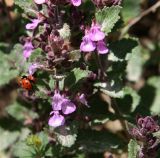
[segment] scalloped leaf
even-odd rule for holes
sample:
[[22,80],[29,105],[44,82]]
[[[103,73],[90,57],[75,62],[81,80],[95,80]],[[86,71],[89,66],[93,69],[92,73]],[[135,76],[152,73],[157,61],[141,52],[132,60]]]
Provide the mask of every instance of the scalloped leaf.
[[139,147],[139,146],[135,140],[131,139],[128,145],[128,158],[137,158],[137,154]]
[[101,10],[98,10],[95,15],[96,19],[97,22],[101,25],[101,29],[106,35],[111,32],[115,25],[118,21],[120,18],[119,14],[121,9],[121,7],[119,6],[114,6],[110,7],[105,7]]
[[126,61],[130,58],[129,54],[130,56],[133,50],[138,44],[136,40],[132,39],[124,39],[126,38],[122,39],[118,41],[111,43],[109,46],[110,53],[108,55],[108,60],[116,62],[119,61],[121,62],[126,60]]

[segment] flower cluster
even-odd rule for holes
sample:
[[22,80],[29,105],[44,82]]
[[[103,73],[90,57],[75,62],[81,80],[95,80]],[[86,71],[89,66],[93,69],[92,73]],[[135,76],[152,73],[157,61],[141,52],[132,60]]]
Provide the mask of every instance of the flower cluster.
[[[76,105],[72,102],[71,101],[71,100],[62,95],[61,95],[59,91],[55,91],[55,93],[52,99],[52,107],[53,111],[50,114],[52,115],[49,120],[48,124],[53,127],[57,127],[63,125],[64,125],[65,121],[65,119],[63,115],[67,115],[73,113],[76,109]],[[59,113],[61,112],[62,114]]]
[[93,22],[91,27],[88,31],[88,29],[85,30],[85,35],[82,40],[82,42],[80,46],[80,50],[84,52],[91,52],[95,51],[96,47],[97,48],[97,52],[100,54],[104,54],[108,53],[109,50],[108,49],[106,46],[105,41],[104,43],[105,35],[101,30],[101,29],[100,25],[94,22]]
[[160,145],[159,141],[155,136],[154,138],[153,133],[158,132],[160,130],[160,126],[158,125],[158,121],[156,117],[147,116],[145,117],[138,117],[137,122],[137,127],[133,128],[131,131],[131,135],[137,140],[141,142],[141,146],[138,156],[139,154],[139,158],[151,158],[149,157],[155,158],[156,156],[157,151]]

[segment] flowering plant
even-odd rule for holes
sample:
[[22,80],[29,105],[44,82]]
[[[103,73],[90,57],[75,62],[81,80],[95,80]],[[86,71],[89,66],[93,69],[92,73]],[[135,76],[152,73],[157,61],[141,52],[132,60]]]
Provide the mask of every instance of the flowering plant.
[[[140,13],[140,5],[136,3],[137,12],[131,10],[132,4],[132,0],[27,0],[15,0],[15,11],[19,12],[23,30],[18,37],[15,45],[11,48],[11,52],[8,56],[2,53],[2,70],[6,69],[6,74],[1,77],[5,79],[0,81],[0,85],[13,84],[13,89],[15,96],[5,110],[7,114],[4,118],[8,121],[13,121],[13,128],[9,129],[0,126],[0,131],[5,134],[7,130],[7,136],[12,138],[9,143],[1,147],[3,152],[10,153],[15,157],[28,157],[32,158],[51,157],[77,157],[81,158],[90,157],[102,157],[103,152],[106,157],[119,157],[123,155],[130,158],[147,158],[151,157],[156,158],[159,152],[160,140],[159,134],[160,128],[158,117],[160,113],[158,97],[160,88],[159,85],[159,77],[153,76],[142,69],[146,68],[153,49],[145,48],[141,41],[141,37],[135,37],[136,33],[132,32],[132,28],[145,16],[160,6],[159,2],[151,4],[151,8],[145,12]],[[151,97],[150,90],[156,93]],[[10,48],[5,45],[5,51]],[[128,144],[128,153],[126,150],[126,144]],[[145,94],[144,92],[148,92],[147,87],[150,93]],[[149,101],[150,96],[153,101]],[[138,116],[139,112],[142,116]],[[14,147],[11,146],[15,143]]]

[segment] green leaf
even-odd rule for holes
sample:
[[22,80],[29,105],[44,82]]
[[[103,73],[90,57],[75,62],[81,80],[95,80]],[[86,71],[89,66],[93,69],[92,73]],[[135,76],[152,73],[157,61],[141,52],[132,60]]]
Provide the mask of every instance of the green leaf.
[[141,48],[142,47],[138,46],[137,47],[133,49],[130,59],[129,59],[126,71],[127,71],[127,77],[129,81],[135,81],[135,82],[139,80],[142,74],[143,59],[142,58],[141,52]]
[[30,63],[31,62],[35,62],[37,60],[35,59],[42,58],[42,49],[40,48],[38,48],[34,50],[29,58]]
[[107,150],[108,151],[114,149],[116,149],[122,146],[123,144],[122,140],[120,139],[115,135],[106,131],[102,131],[86,130],[82,130],[84,131],[80,131],[78,135],[77,141],[76,145],[77,144],[81,150],[93,153],[98,153],[103,152]]
[[1,132],[0,137],[1,145],[0,146],[0,150],[5,150],[6,149],[15,143],[20,133],[17,131],[11,131],[13,132],[5,130],[4,131],[1,127],[0,130],[0,134]]
[[17,77],[19,73],[18,70],[12,68],[12,64],[8,58],[8,56],[4,54],[0,53],[1,58],[0,59],[0,75],[1,73],[0,82],[0,86],[7,84],[13,79]]
[[66,23],[64,23],[63,27],[60,29],[58,31],[60,35],[60,37],[62,37],[64,39],[69,39],[71,36],[71,31],[69,25]]
[[160,77],[152,77],[147,81],[148,85],[152,86],[155,90],[154,94],[154,98],[152,98],[153,100],[152,99],[152,104],[150,106],[150,111],[155,115],[159,115],[160,113],[160,108],[159,104],[160,96]]
[[36,6],[33,0],[14,0],[14,3],[22,9],[23,9],[25,13],[30,13],[28,14],[34,13],[35,15],[35,10],[37,10]]
[[36,154],[33,148],[29,146],[24,142],[26,141],[21,141],[23,142],[19,142],[14,145],[13,150],[13,154],[15,157],[24,158],[35,158],[36,156]]
[[82,70],[79,68],[74,68],[67,76],[64,81],[64,85],[68,88],[70,89],[71,88],[77,84],[78,84],[79,81],[87,77],[88,77],[88,76],[90,72],[91,71],[86,70]]
[[124,97],[125,94],[123,89],[122,82],[121,80],[116,77],[111,78],[113,79],[108,79],[108,81],[104,83],[97,83],[94,85],[98,88],[100,88],[100,92],[101,91],[105,94],[109,95],[111,97],[116,98],[120,98]]
[[124,21],[127,22],[129,22],[127,21],[139,15],[140,13],[140,0],[132,1],[134,0],[123,0],[122,3],[123,8],[122,11],[122,16]]
[[56,129],[56,136],[58,141],[62,146],[67,147],[72,147],[70,146],[74,145],[75,142],[77,137],[77,129],[74,125],[74,123],[71,127],[63,126]]
[[9,57],[9,60],[13,62],[11,63],[14,63],[14,65],[19,72],[27,72],[28,70],[29,63],[27,62],[26,61],[23,56],[23,46],[20,44],[15,44],[13,48]]
[[122,90],[124,90],[124,97],[122,99],[118,99],[118,103],[119,107],[124,111],[122,112],[126,112],[127,114],[131,112],[134,112],[138,105],[139,105],[141,97],[140,99],[140,97],[137,92],[130,87],[126,87]]
[[74,50],[70,52],[69,53],[69,57],[70,61],[79,61],[81,57],[81,53],[80,50]]
[[159,139],[160,141],[160,131],[153,133],[153,136]]
[[19,121],[24,121],[26,118],[26,116],[29,116],[33,119],[38,117],[38,115],[34,112],[33,111],[28,109],[19,103],[17,102],[16,102],[11,105],[7,106],[6,110],[8,114],[12,116],[14,118]]
[[120,18],[119,14],[121,9],[121,7],[119,6],[113,6],[111,7],[105,7],[101,10],[99,10],[97,11],[95,17],[96,15],[96,20],[101,26],[102,31],[105,32],[106,35],[111,32],[116,23]]
[[123,62],[121,61],[128,60],[129,58],[129,54],[131,54],[133,49],[137,46],[137,41],[132,39],[124,39],[117,41],[110,44],[109,47],[110,52],[108,56],[108,60],[116,62],[119,61]]
[[137,154],[138,152],[139,146],[135,140],[131,139],[128,145],[128,158],[137,158]]

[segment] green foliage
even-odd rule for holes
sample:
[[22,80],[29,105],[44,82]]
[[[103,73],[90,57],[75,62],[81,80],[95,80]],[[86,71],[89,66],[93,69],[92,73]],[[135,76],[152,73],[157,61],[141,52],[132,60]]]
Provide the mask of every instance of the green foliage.
[[137,92],[130,87],[126,87],[122,90],[124,91],[124,95],[123,98],[119,99],[117,99],[118,105],[121,111],[127,115],[128,115],[133,112],[135,111],[135,110],[138,106],[140,102],[140,98],[141,99]]
[[138,81],[140,78],[142,74],[143,58],[142,60],[141,48],[142,47],[138,46],[137,47],[133,49],[131,56],[128,62],[126,72],[127,70],[127,76],[128,80],[133,81]]
[[14,3],[22,9],[24,9],[22,10],[26,13],[31,14],[32,13],[33,14],[37,13],[34,11],[37,9],[35,4],[34,4],[33,0],[15,0]]
[[153,77],[148,80],[148,85],[152,86],[155,90],[155,95],[153,99],[152,104],[150,106],[150,110],[155,116],[156,114],[159,115],[160,113],[160,108],[159,104],[160,94],[160,78],[158,77]]
[[1,132],[0,137],[1,143],[0,147],[0,151],[7,149],[9,147],[15,143],[19,135],[19,132],[17,131],[12,132],[10,131],[5,130],[1,128],[0,129],[0,134]]
[[96,16],[96,20],[100,25],[101,23],[102,28],[101,28],[103,32],[105,32],[106,35],[111,32],[116,23],[120,18],[119,14],[121,9],[121,7],[119,6],[113,6],[111,7],[105,7],[101,10],[98,10],[95,15]]
[[14,118],[19,121],[23,121],[27,118],[25,117],[29,117],[33,119],[38,117],[38,115],[30,109],[27,108],[23,106],[24,105],[18,102],[16,102],[14,103],[13,104],[8,106],[6,109],[7,113]]
[[70,148],[68,147],[70,147],[74,145],[77,138],[77,128],[75,124],[73,122],[72,126],[69,127],[69,126],[60,127],[56,129],[56,136],[58,141],[62,146]]
[[107,150],[116,149],[123,145],[123,143],[121,139],[120,139],[115,135],[106,131],[100,131],[88,130],[84,130],[79,132],[77,140],[77,144],[80,148],[81,150],[93,153],[97,153],[106,151]]
[[38,48],[34,50],[29,58],[29,62],[36,62],[34,61],[38,60],[42,59],[43,55],[42,53],[42,49],[40,48]]
[[128,145],[128,158],[137,158],[137,154],[139,147],[139,146],[135,140],[131,139]]
[[47,134],[43,132],[41,132],[35,135],[29,135],[25,141],[21,141],[16,144],[14,148],[14,154],[15,156],[24,158],[27,157],[33,158],[38,157],[42,157],[46,155],[46,154],[48,155],[50,149],[49,149],[47,145],[48,145],[49,141]]
[[121,39],[121,40],[114,42],[109,45],[110,52],[108,56],[108,60],[116,62],[118,61],[122,61],[121,62],[125,60],[128,60],[133,50],[137,45],[137,41],[133,39]]
[[140,0],[134,0],[136,1],[130,0],[123,0],[122,2],[123,8],[121,13],[122,13],[123,20],[126,22],[127,22],[133,18],[139,15],[140,13]]
[[76,85],[77,87],[80,81],[81,80],[87,77],[88,77],[88,76],[90,72],[91,71],[86,70],[82,70],[79,68],[74,68],[67,76],[64,81],[64,83],[65,87],[70,88],[68,89],[75,88]]

